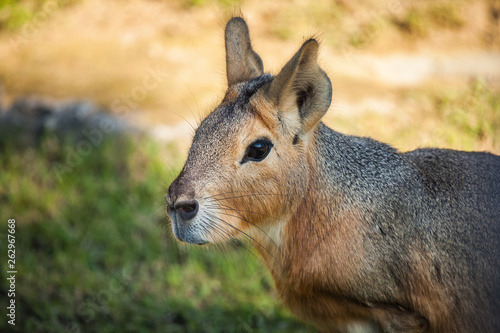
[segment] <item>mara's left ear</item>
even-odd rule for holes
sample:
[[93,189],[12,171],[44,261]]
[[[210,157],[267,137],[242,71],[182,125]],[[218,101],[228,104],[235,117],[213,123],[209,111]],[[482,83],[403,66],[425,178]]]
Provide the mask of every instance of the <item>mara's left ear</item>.
[[225,30],[226,67],[226,76],[227,74],[228,87],[236,83],[250,80],[263,74],[263,63],[259,55],[253,50],[250,39],[248,27],[245,21],[240,17],[233,17],[227,24]]
[[326,74],[319,66],[317,62],[318,54],[318,42],[313,39],[309,39],[301,47],[298,51],[283,68],[270,85],[267,91],[267,98],[275,103],[279,112],[288,116],[283,118],[300,120],[302,133],[306,133],[315,127],[322,117],[327,111],[330,105],[332,97],[332,88],[330,80]]

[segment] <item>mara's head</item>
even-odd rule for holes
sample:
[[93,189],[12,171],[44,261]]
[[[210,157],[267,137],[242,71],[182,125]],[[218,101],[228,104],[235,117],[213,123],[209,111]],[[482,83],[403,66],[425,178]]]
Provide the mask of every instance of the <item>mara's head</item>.
[[318,44],[314,39],[307,40],[276,76],[264,73],[262,60],[252,48],[248,29],[244,19],[236,17],[228,22],[225,29],[226,69],[228,88],[222,103],[204,119],[196,131],[186,162],[181,172],[171,185],[166,196],[167,210],[172,220],[173,233],[180,240],[195,244],[222,241],[279,223],[294,211],[306,194],[309,176],[313,169],[314,135],[321,118],[326,113],[331,101],[331,86],[329,78],[317,64]]

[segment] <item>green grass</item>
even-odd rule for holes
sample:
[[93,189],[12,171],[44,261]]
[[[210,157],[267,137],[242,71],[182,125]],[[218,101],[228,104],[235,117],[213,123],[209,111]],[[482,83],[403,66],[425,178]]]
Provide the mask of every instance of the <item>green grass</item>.
[[[16,326],[9,326],[4,318],[0,322],[0,331],[27,332],[310,332],[310,328],[296,321],[280,305],[273,293],[273,283],[265,267],[242,247],[250,245],[237,242],[226,246],[224,252],[214,247],[199,247],[177,244],[172,238],[165,218],[163,197],[167,186],[182,164],[171,147],[161,148],[145,139],[135,141],[108,137],[77,165],[58,178],[54,166],[67,163],[68,146],[53,138],[46,138],[39,149],[15,148],[4,140],[0,142],[0,217],[3,226],[0,230],[1,266],[7,266],[6,245],[7,219],[16,218]],[[7,283],[0,283],[1,304],[6,312]],[[2,268],[0,278],[6,282],[6,271]]]
[[10,30],[8,31],[14,30],[20,27],[24,24],[29,21],[33,14],[31,9],[20,1],[16,0],[5,0],[0,3],[0,29]]
[[496,154],[500,154],[500,92],[486,81],[480,79],[476,79],[460,86],[450,87],[441,83],[426,88],[410,89],[403,88],[399,90],[397,103],[410,106],[396,112],[384,113],[373,111],[368,111],[361,116],[353,116],[349,114],[332,114],[328,119],[333,128],[341,132],[361,136],[369,136],[392,145],[402,151],[407,151],[422,147],[446,148],[469,151],[489,151]]
[[496,92],[491,90],[486,82],[479,80],[474,80],[469,85],[468,90],[451,91],[446,94],[434,96],[433,98],[438,117],[442,120],[443,125],[440,130],[439,134],[450,146],[460,146],[467,150],[479,150],[484,142],[496,148],[500,147],[500,92]]
[[36,0],[32,1],[22,0],[2,0],[0,3],[0,30],[14,31],[22,28],[26,24],[34,20],[33,25],[26,28],[32,30],[38,28],[57,10],[73,4],[80,0]]
[[440,2],[428,2],[423,5],[410,7],[402,18],[392,20],[392,23],[402,31],[417,36],[426,36],[436,29],[460,29],[466,24],[462,13],[464,2],[456,2],[442,1]]

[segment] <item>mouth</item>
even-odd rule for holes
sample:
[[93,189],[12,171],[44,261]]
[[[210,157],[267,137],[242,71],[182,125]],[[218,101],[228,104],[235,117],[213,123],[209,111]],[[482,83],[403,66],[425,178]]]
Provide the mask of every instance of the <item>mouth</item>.
[[198,230],[194,221],[183,222],[179,220],[175,212],[169,211],[168,214],[172,222],[172,228],[174,235],[179,241],[191,244],[200,246],[209,243]]

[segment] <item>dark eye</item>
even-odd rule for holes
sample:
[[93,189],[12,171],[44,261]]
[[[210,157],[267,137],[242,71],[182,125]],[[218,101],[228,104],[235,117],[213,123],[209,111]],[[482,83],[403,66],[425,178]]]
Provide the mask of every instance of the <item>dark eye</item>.
[[269,140],[265,139],[259,139],[248,146],[244,157],[241,163],[243,164],[248,161],[254,161],[258,162],[263,160],[270,152],[273,145]]

